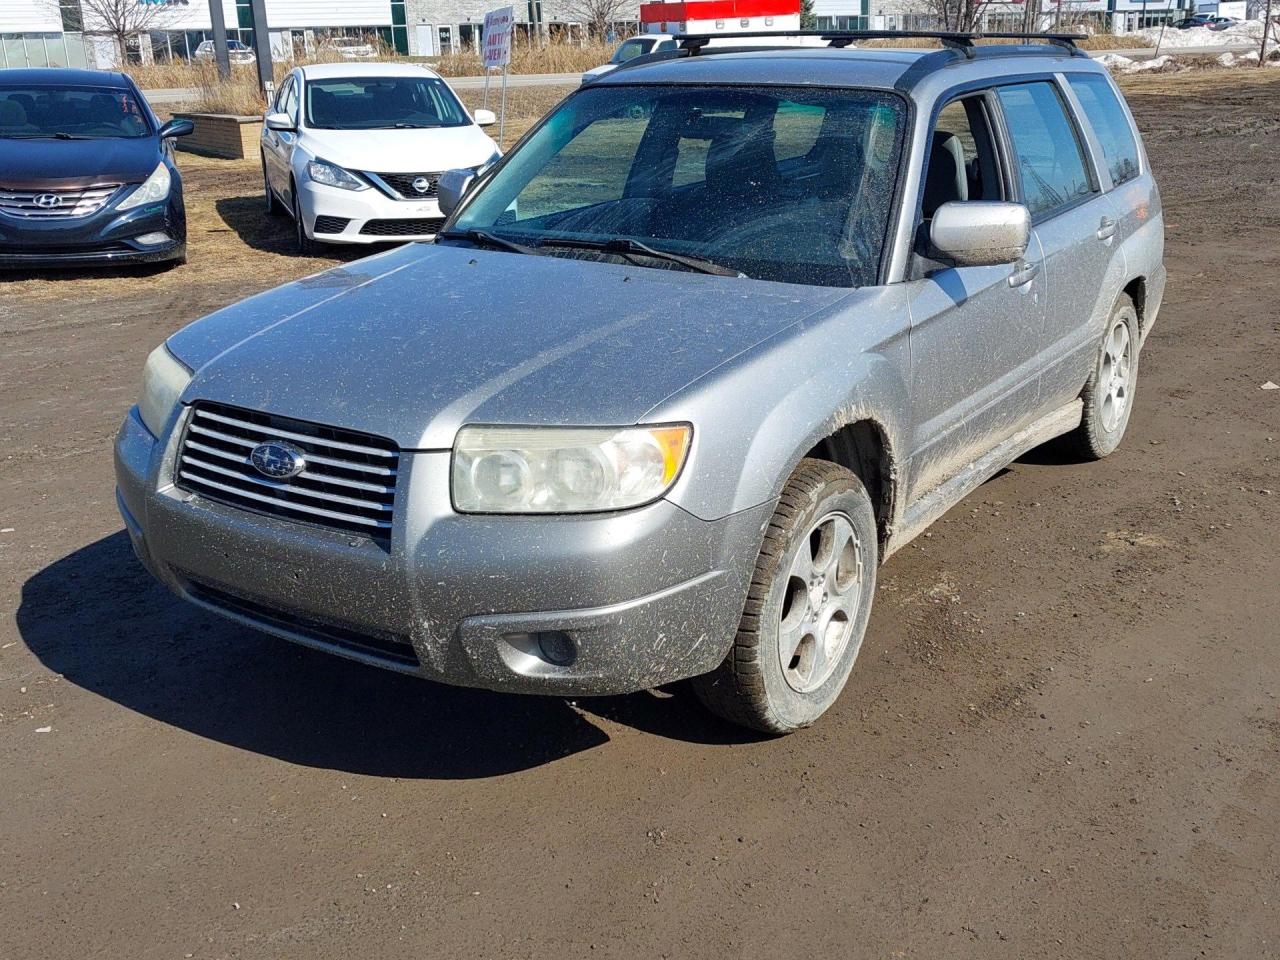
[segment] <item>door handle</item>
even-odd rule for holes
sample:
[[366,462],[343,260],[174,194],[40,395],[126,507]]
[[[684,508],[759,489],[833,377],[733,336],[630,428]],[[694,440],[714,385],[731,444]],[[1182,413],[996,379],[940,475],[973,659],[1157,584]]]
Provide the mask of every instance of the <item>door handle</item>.
[[1014,288],[1023,286],[1031,282],[1038,273],[1039,265],[1033,262],[1021,261],[1015,265],[1015,271],[1009,275],[1008,281],[1009,286]]
[[1108,217],[1103,217],[1100,222],[1100,226],[1096,233],[1097,238],[1101,240],[1108,240],[1112,238],[1116,231],[1116,222],[1112,219]]

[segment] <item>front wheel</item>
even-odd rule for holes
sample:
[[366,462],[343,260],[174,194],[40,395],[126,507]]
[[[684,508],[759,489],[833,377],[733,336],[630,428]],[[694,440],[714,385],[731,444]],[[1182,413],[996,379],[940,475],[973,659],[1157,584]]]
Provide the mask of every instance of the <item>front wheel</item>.
[[1114,451],[1122,440],[1132,412],[1138,372],[1139,350],[1139,332],[1137,312],[1131,299],[1123,294],[1117,302],[1109,319],[1093,371],[1082,392],[1083,414],[1081,425],[1067,438],[1079,456],[1091,460],[1102,459]]
[[295,230],[295,240],[297,252],[302,256],[311,257],[319,255],[320,245],[307,234],[303,214],[300,203],[299,193],[295,185],[293,191],[293,203],[292,208]]
[[862,643],[873,600],[878,554],[878,534],[872,503],[860,479],[849,470],[827,461],[804,459],[785,486],[762,544],[737,637],[724,662],[714,672],[695,679],[693,688],[709,710],[733,722],[769,733],[787,733],[812,724],[832,705],[844,687]]
[[271,186],[267,171],[267,163],[265,154],[262,154],[262,163],[265,204],[266,214],[275,216],[282,215],[285,211],[284,207],[276,196]]

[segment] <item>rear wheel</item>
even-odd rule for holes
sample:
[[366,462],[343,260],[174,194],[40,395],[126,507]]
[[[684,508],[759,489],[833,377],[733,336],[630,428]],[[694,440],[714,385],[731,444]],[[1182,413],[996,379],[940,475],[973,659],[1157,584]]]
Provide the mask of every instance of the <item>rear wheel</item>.
[[713,672],[693,681],[698,696],[711,711],[735,723],[770,733],[786,733],[812,724],[832,705],[845,685],[861,645],[872,605],[878,556],[878,533],[871,501],[859,477],[846,469],[823,460],[803,459],[783,490],[760,552],[737,637],[723,664]]
[[1081,425],[1068,436],[1068,441],[1080,457],[1093,460],[1100,459],[1112,453],[1122,440],[1132,411],[1138,372],[1138,318],[1132,299],[1123,294],[1115,305],[1100,346],[1095,368],[1082,392],[1083,414]]
[[319,255],[320,246],[317,242],[307,235],[303,214],[301,209],[299,195],[295,185],[293,189],[293,202],[292,211],[295,229],[295,239],[297,251],[300,255],[310,257]]

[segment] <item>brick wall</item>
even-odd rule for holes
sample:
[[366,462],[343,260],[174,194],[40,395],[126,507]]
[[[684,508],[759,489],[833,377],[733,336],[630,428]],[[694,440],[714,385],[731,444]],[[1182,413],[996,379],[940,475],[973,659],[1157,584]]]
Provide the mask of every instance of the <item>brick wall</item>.
[[177,145],[180,150],[218,157],[237,159],[256,157],[260,152],[261,118],[211,114],[177,114],[173,116],[191,119],[195,125],[195,130],[191,135],[177,139]]

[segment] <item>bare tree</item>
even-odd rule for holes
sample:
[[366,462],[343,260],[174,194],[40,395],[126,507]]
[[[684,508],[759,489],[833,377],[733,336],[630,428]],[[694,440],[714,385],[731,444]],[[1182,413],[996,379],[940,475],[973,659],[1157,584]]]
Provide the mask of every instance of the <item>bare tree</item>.
[[638,0],[570,0],[563,4],[563,9],[569,17],[585,24],[590,34],[598,39],[604,39],[611,24],[625,20],[635,20],[638,7]]
[[984,13],[993,0],[928,0],[927,10],[940,21],[940,29],[945,31],[968,32],[975,30],[981,22]]
[[51,0],[51,4],[61,11],[79,6],[84,33],[109,36],[113,40],[119,65],[126,62],[129,41],[149,32],[164,30],[174,23],[177,9],[188,5],[187,0],[77,0]]

